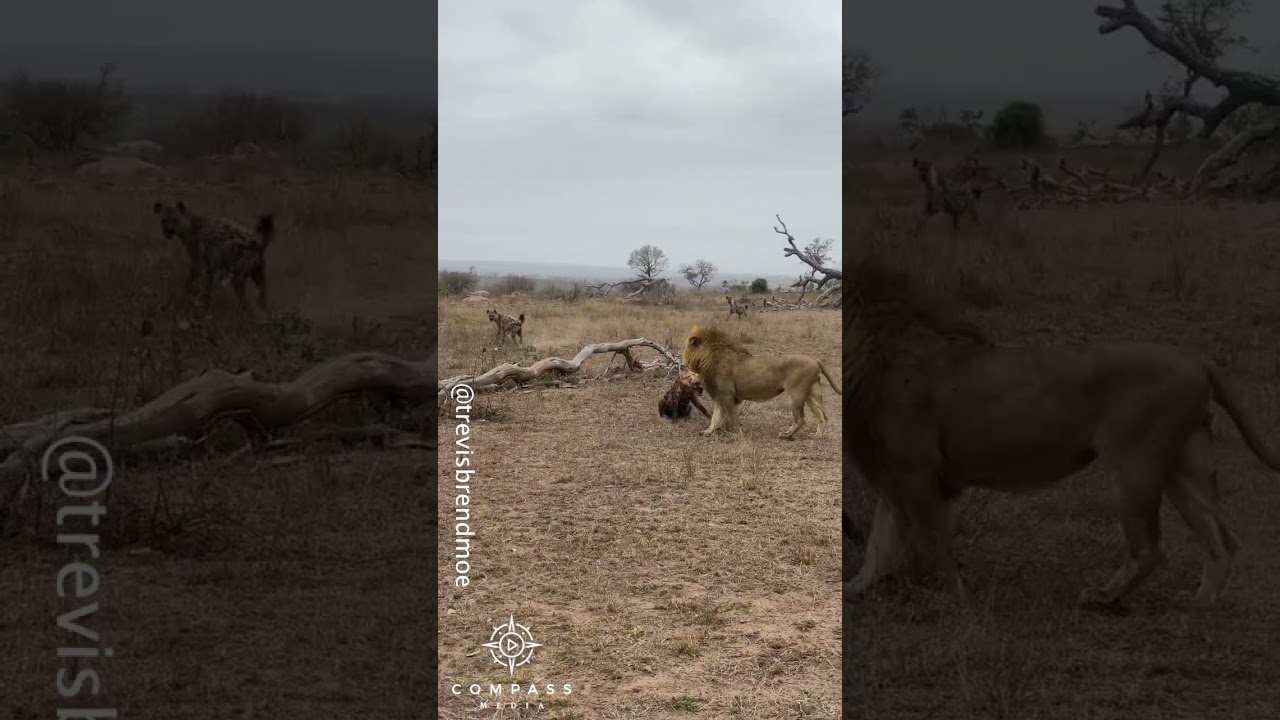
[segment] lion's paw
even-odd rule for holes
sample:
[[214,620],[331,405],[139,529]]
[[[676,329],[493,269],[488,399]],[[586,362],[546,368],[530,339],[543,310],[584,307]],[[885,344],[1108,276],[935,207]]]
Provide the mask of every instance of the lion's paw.
[[1202,595],[1198,593],[1183,592],[1178,595],[1177,604],[1187,610],[1194,611],[1201,611],[1211,609],[1216,603],[1216,599]]
[[1085,607],[1105,607],[1113,605],[1114,601],[1110,593],[1103,588],[1086,588],[1079,594],[1078,605]]

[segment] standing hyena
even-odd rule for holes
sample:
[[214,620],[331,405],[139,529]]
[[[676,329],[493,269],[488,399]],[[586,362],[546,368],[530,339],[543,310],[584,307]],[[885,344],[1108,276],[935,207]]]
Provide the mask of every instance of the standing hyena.
[[518,318],[499,313],[491,308],[487,312],[488,320],[495,323],[497,336],[504,345],[508,335],[519,344],[522,344],[522,328],[526,317],[522,312]]
[[736,314],[741,321],[745,316],[750,305],[748,300],[736,301],[730,296],[726,296],[728,307],[728,314],[726,320],[730,319]]
[[266,310],[267,290],[265,271],[265,252],[274,234],[274,219],[272,214],[262,215],[253,230],[227,218],[213,218],[200,215],[187,208],[182,200],[173,205],[156,202],[152,208],[159,217],[165,238],[179,238],[191,262],[187,282],[188,291],[194,290],[198,279],[202,281],[198,293],[200,305],[206,313],[215,280],[229,281],[243,310],[248,308],[245,296],[246,280],[252,280],[258,289],[258,306]]
[[981,196],[981,188],[973,184],[962,188],[953,188],[948,180],[939,176],[936,166],[931,162],[913,158],[912,163],[926,192],[924,211],[915,229],[915,235],[919,235],[931,217],[941,212],[951,216],[954,231],[958,230],[961,216],[968,215],[976,225],[980,224],[977,207],[977,203]]

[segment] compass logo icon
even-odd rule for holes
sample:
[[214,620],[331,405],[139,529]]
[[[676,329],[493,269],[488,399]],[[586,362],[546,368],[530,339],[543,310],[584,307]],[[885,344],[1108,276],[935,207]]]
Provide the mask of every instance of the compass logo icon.
[[512,614],[507,623],[494,627],[490,641],[481,645],[489,649],[494,662],[508,667],[510,674],[514,675],[515,668],[531,661],[534,648],[543,646],[539,643],[535,642],[527,626],[516,623]]

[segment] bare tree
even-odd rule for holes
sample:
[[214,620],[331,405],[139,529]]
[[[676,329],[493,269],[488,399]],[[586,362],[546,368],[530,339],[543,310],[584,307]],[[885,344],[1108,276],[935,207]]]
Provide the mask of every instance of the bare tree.
[[[819,290],[829,282],[835,280],[842,281],[842,271],[826,266],[831,248],[834,242],[832,239],[815,238],[801,251],[779,215],[775,215],[781,227],[774,226],[775,232],[786,236],[789,246],[784,248],[784,256],[795,256],[811,269],[806,275],[801,275],[799,280],[791,286],[801,288],[800,301],[810,285]],[[820,302],[830,295],[830,290],[822,295],[815,302]],[[832,289],[839,287],[838,282]]]
[[84,138],[106,135],[116,130],[130,109],[130,103],[121,85],[114,80],[116,67],[112,63],[100,66],[97,81],[36,81],[21,72],[0,85],[0,102],[6,118],[6,134],[10,133],[46,150],[67,151],[76,149]]
[[844,51],[842,66],[842,97],[843,117],[859,113],[863,108],[862,104],[879,74],[879,70],[866,53],[859,51]]
[[[1280,107],[1280,80],[1260,74],[1221,66],[1220,62],[1228,48],[1245,46],[1246,38],[1231,31],[1231,23],[1249,10],[1248,0],[1172,0],[1164,4],[1160,14],[1154,19],[1141,11],[1134,0],[1123,0],[1120,6],[1098,6],[1094,13],[1105,20],[1099,27],[1099,34],[1109,34],[1131,26],[1157,51],[1178,62],[1184,70],[1180,80],[1156,98],[1148,90],[1143,110],[1120,124],[1121,128],[1153,128],[1156,136],[1152,154],[1139,176],[1145,176],[1154,164],[1164,140],[1169,122],[1175,114],[1182,113],[1201,121],[1199,136],[1207,139],[1233,115],[1247,106]],[[1224,147],[1206,159],[1197,171],[1189,189],[1195,194],[1219,169],[1234,163],[1250,145],[1280,138],[1280,117],[1268,115],[1240,132]],[[1216,103],[1205,103],[1191,98],[1192,90],[1202,81],[1227,91]],[[1265,192],[1275,187],[1278,172],[1264,172],[1265,185],[1255,184],[1255,190]]]
[[684,265],[679,268],[680,273],[689,284],[695,287],[696,292],[700,292],[702,287],[709,282],[718,269],[711,262],[699,259],[692,265]]
[[654,245],[645,245],[631,252],[627,266],[636,272],[638,279],[651,282],[668,269],[669,261],[664,252]]

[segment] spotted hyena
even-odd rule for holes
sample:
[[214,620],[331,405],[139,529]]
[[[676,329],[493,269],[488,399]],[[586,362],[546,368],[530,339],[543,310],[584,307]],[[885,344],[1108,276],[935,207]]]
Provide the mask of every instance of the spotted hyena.
[[156,202],[152,208],[160,220],[162,231],[166,238],[179,238],[191,262],[186,285],[189,291],[196,291],[197,280],[201,281],[198,293],[200,304],[207,311],[214,281],[230,282],[242,308],[247,309],[245,294],[246,281],[252,280],[258,289],[258,306],[266,310],[267,290],[265,271],[265,252],[274,234],[274,219],[272,214],[261,215],[253,230],[231,219],[202,216],[190,210],[182,200],[173,205]]
[[685,370],[676,379],[671,386],[659,401],[658,408],[660,416],[673,421],[690,417],[693,408],[697,409],[705,416],[709,418],[710,414],[700,402],[697,397],[703,393],[703,389],[700,377],[691,371]]
[[726,319],[731,319],[734,315],[738,316],[740,320],[744,318],[750,305],[749,301],[745,299],[736,302],[731,296],[726,296],[728,307],[728,314]]
[[518,318],[499,313],[491,308],[487,312],[488,320],[495,323],[497,336],[500,341],[505,344],[505,340],[509,336],[519,344],[523,343],[522,328],[526,317],[522,312]]
[[980,223],[977,206],[981,196],[981,186],[960,184],[958,188],[953,181],[939,176],[936,166],[932,162],[913,158],[912,163],[925,190],[925,204],[922,215],[914,232],[918,236],[930,218],[940,212],[951,216],[953,231],[958,230],[961,216],[968,216],[976,226]]

